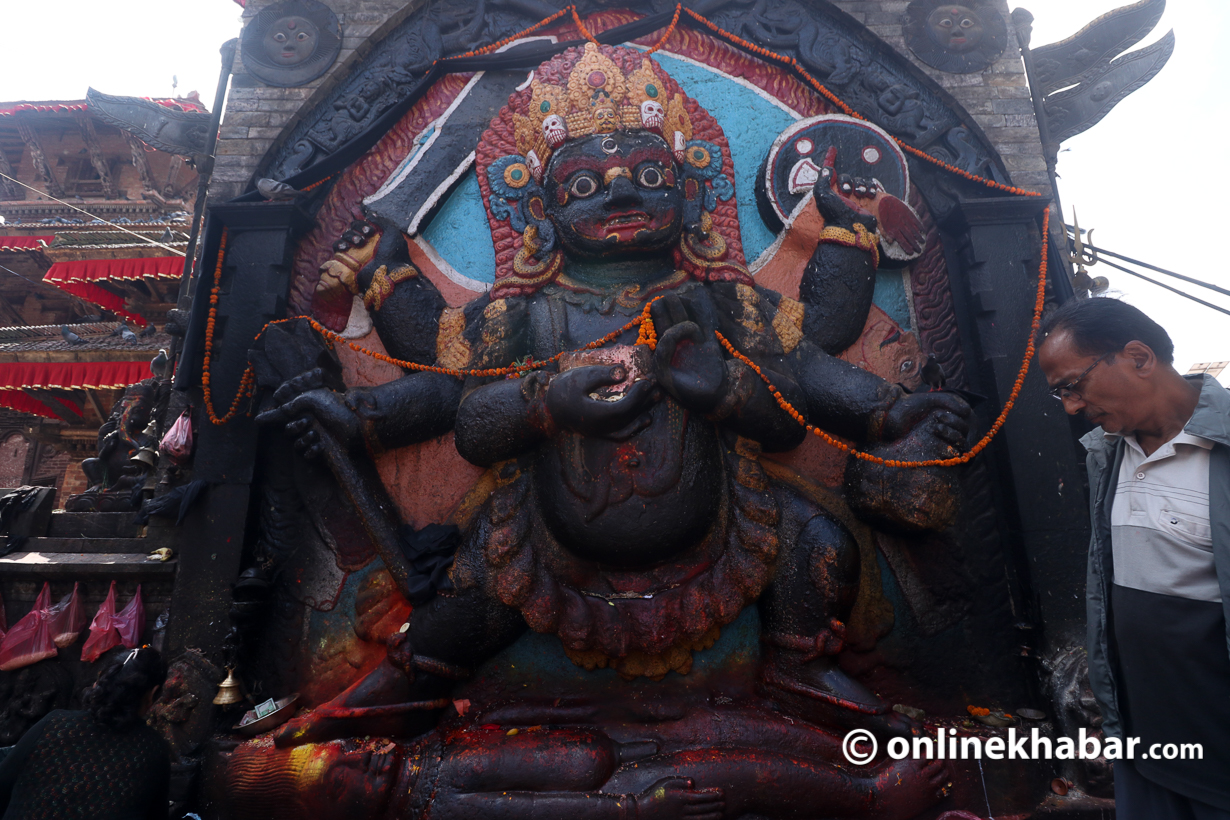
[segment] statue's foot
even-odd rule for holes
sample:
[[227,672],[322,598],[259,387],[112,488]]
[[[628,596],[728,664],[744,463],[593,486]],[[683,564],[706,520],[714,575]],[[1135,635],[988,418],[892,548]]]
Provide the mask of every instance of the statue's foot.
[[790,713],[843,734],[855,728],[868,729],[882,744],[894,737],[910,738],[921,734],[922,725],[905,715],[893,711],[887,703],[841,671],[834,663],[813,663],[784,668],[774,663],[767,664],[762,675],[764,693]]
[[343,738],[369,736],[411,738],[424,734],[434,728],[446,701],[426,701],[422,702],[360,708],[321,707],[311,713],[291,719],[273,734],[275,746],[287,747],[324,742]]
[[952,786],[950,769],[945,761],[903,759],[888,766],[876,777],[872,787],[875,803],[875,811],[871,814],[878,820],[907,820],[916,816],[948,796]]

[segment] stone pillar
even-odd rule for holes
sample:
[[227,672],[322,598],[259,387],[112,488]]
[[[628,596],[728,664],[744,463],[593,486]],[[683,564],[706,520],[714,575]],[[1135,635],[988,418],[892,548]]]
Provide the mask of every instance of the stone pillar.
[[[285,316],[295,239],[312,224],[310,218],[292,203],[234,203],[211,206],[204,241],[201,271],[175,388],[190,391],[198,415],[193,477],[210,483],[204,497],[187,516],[181,530],[179,565],[167,633],[168,655],[173,658],[189,647],[201,649],[207,657],[216,658],[230,626],[227,616],[233,583],[240,569],[257,443],[257,429],[245,403],[233,420],[224,425],[213,425],[204,413],[200,383],[211,288],[216,274],[221,280],[216,330],[210,360],[210,373],[215,411],[224,416],[237,392],[254,338],[268,322]],[[224,228],[227,236],[226,254],[220,271],[215,269]]]
[[[1059,403],[1049,396],[1044,378],[1036,363],[1030,369],[1014,407],[990,455],[999,478],[1008,534],[1020,556],[1016,568],[1025,594],[1032,599],[1033,616],[1051,631],[1041,639],[1044,646],[1078,645],[1084,641],[1084,586],[1087,543],[1090,531],[1085,490],[1084,453],[1075,436],[1078,431]],[[973,389],[988,395],[982,421],[984,430],[1009,396],[1025,351],[1035,298],[1040,254],[1040,216],[1048,202],[1041,198],[1009,197],[962,201],[950,216],[949,230],[966,234],[963,247],[958,241],[959,265],[965,286],[953,286],[965,349],[971,353]],[[1050,264],[1048,283],[1052,294],[1064,299],[1071,289],[1059,264]],[[1021,612],[1022,620],[1031,620],[1029,613]],[[1051,258],[1057,257],[1052,243]]]

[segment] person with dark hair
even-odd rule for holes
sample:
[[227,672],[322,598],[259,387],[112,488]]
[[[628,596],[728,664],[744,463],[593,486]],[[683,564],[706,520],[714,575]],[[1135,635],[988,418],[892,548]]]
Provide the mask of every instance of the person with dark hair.
[[1098,427],[1080,440],[1086,446],[1092,526],[1087,585],[1087,646],[1090,683],[1102,711],[1106,736],[1123,739],[1126,759],[1114,762],[1116,809],[1118,820],[1230,820],[1230,631],[1230,393],[1210,375],[1182,376],[1173,366],[1173,344],[1165,330],[1135,307],[1105,297],[1066,302],[1045,321],[1038,359],[1052,392],[1070,415],[1081,414]]
[[86,696],[85,711],[53,711],[30,729],[0,764],[0,820],[68,820],[74,818],[97,820],[164,820],[167,816],[170,751],[167,742],[143,720],[156,700],[166,676],[166,667],[158,651],[147,647],[132,650],[104,672]]

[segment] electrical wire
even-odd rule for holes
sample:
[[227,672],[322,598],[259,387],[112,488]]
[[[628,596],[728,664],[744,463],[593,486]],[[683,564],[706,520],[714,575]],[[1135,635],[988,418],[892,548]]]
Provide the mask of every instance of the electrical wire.
[[1097,253],[1107,255],[1144,268],[1176,278],[1189,283],[1197,285],[1224,295],[1230,296],[1230,290],[1222,287],[1180,274],[1132,258],[1124,255],[1085,243],[1084,247]]
[[0,171],[0,177],[6,179],[55,202],[78,211],[118,230],[132,235],[148,243],[165,249],[180,257],[185,256],[184,252],[143,236],[120,225],[111,222],[70,203],[65,202],[20,181]]
[[35,285],[39,285],[42,283],[29,279],[29,278],[10,269],[3,265],[0,265],[0,269],[1,269],[30,283]]
[[1221,313],[1230,315],[1230,310],[1200,299],[1176,288],[1165,284],[1126,267],[1117,264],[1106,259],[1100,259],[1099,262],[1121,271],[1137,277],[1198,303]]

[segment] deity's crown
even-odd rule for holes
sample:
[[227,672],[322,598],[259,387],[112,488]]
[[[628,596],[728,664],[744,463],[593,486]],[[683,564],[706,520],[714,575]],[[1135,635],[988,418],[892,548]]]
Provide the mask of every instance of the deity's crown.
[[514,114],[515,141],[519,153],[525,157],[536,177],[540,176],[553,151],[568,140],[626,129],[648,130],[660,134],[677,154],[681,154],[692,135],[692,125],[682,93],[669,91],[665,74],[655,61],[645,57],[636,65],[626,70],[590,42],[567,76],[557,75],[550,80],[536,74],[530,84],[531,94],[527,112]]

